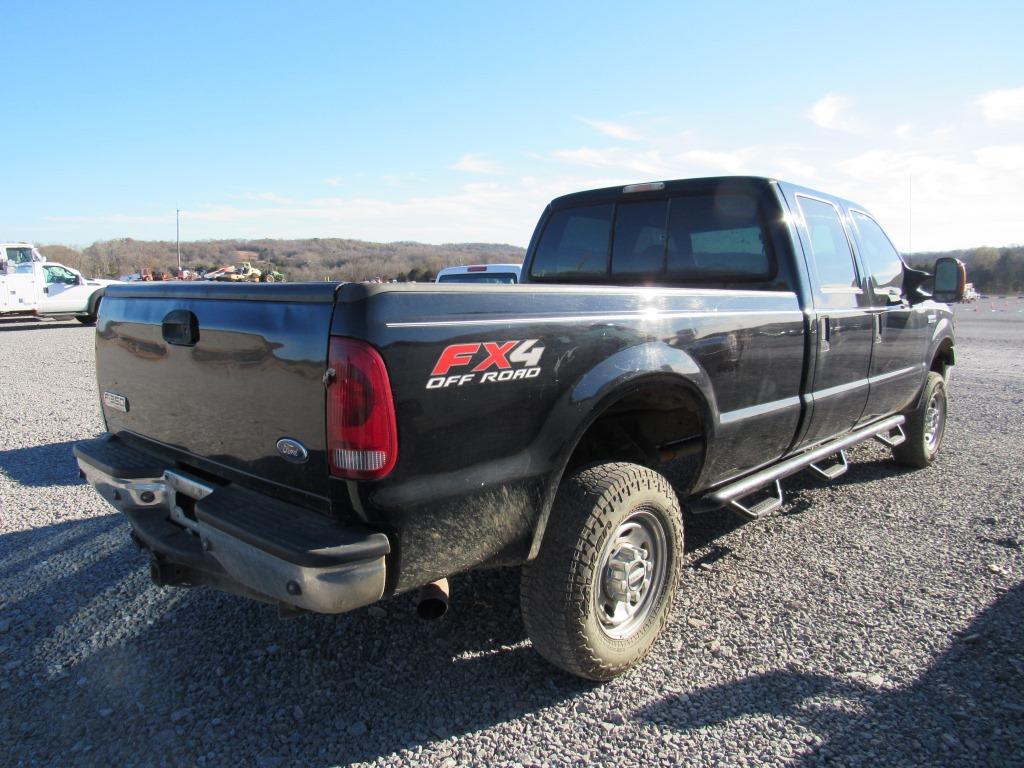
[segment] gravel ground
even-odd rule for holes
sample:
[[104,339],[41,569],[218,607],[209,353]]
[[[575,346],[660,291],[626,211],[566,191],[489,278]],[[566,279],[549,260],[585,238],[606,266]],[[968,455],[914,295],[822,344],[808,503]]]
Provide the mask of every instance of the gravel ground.
[[1024,495],[1020,483],[1020,447],[1024,442],[1024,300],[958,307],[960,340],[945,450],[929,471],[900,471],[877,443],[856,448],[850,471],[829,487],[801,474],[787,483],[787,513],[760,523],[741,524],[727,515],[687,519],[688,556],[673,620],[649,659],[632,673],[601,687],[558,674],[533,653],[520,625],[515,573],[491,572],[456,578],[450,616],[432,625],[416,621],[408,596],[344,616],[278,620],[273,609],[205,590],[162,590],[149,585],[145,558],[129,544],[126,525],[77,478],[70,445],[102,431],[93,379],[93,331],[74,322],[0,323],[0,763],[9,765],[98,764],[131,765],[587,765],[1024,765]]

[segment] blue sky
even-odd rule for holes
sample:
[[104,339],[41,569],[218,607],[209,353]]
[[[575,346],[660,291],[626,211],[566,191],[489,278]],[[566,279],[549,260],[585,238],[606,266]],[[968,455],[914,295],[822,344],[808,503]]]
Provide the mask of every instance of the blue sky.
[[372,3],[4,3],[0,16],[8,49],[0,79],[8,116],[0,126],[0,238],[83,245],[105,237],[174,239],[174,208],[182,208],[182,239],[328,236],[433,242],[484,241],[525,245],[547,199],[577,189],[663,178],[740,173],[775,176],[842,194],[872,208],[903,251],[1024,243],[1024,3],[890,3],[771,3]]

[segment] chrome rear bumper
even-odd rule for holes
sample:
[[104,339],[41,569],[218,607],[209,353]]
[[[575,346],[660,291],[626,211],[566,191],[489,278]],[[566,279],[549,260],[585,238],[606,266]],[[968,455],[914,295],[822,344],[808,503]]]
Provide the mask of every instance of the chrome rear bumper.
[[373,603],[383,597],[386,581],[386,555],[391,551],[386,535],[363,528],[343,526],[323,515],[230,485],[219,486],[175,468],[162,468],[156,459],[123,444],[115,437],[109,436],[77,444],[74,450],[81,473],[100,495],[129,519],[136,542],[154,554],[153,577],[158,584],[186,586],[205,585],[256,599],[320,613],[337,614]]

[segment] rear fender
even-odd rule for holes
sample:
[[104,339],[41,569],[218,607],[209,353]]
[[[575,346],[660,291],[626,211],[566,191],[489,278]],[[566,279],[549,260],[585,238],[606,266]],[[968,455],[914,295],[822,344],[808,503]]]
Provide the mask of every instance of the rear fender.
[[661,342],[649,342],[622,350],[605,359],[588,371],[566,392],[553,409],[547,428],[549,435],[571,435],[570,439],[561,446],[556,466],[547,481],[542,506],[533,535],[528,559],[533,559],[538,553],[557,491],[569,461],[588,429],[612,406],[626,396],[646,387],[682,388],[701,404],[706,444],[711,445],[717,410],[714,394],[708,375],[694,359],[684,351]]

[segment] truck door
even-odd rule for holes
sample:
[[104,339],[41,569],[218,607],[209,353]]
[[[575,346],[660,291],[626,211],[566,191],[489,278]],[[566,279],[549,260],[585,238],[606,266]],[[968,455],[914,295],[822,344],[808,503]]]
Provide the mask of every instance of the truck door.
[[798,213],[797,227],[807,262],[814,302],[811,343],[815,345],[814,368],[806,404],[810,414],[805,432],[799,442],[801,446],[820,442],[848,431],[859,421],[868,399],[868,376],[873,337],[873,317],[848,234],[838,207],[831,201],[797,191],[792,197]]
[[65,267],[54,264],[45,264],[41,266],[43,277],[42,294],[39,298],[39,311],[43,313],[80,312],[86,310],[90,290],[85,286],[81,286],[81,281],[78,275]]
[[912,308],[903,290],[903,263],[897,251],[876,221],[863,211],[851,208],[850,213],[856,243],[866,271],[874,324],[868,400],[860,421],[865,423],[903,410],[915,397],[923,384],[926,371],[924,355],[929,329],[924,308]]

